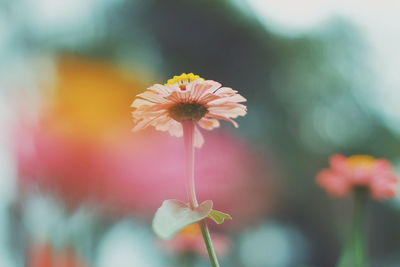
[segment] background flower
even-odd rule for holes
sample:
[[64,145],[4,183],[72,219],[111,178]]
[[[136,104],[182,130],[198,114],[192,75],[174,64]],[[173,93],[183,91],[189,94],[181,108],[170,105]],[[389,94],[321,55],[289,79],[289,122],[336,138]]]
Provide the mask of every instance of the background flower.
[[333,155],[330,159],[330,168],[322,171],[317,175],[317,183],[321,186],[330,194],[338,196],[342,196],[347,194],[357,187],[365,187],[369,190],[372,197],[376,199],[380,199],[394,197],[396,193],[396,189],[398,185],[398,180],[390,163],[384,159],[376,159],[370,156],[360,155],[352,156],[347,158],[341,155]]

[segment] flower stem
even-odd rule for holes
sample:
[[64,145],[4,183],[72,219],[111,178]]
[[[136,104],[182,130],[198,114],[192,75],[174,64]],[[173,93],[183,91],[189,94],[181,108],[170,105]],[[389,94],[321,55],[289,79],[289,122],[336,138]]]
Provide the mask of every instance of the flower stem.
[[194,121],[189,120],[182,122],[184,139],[185,152],[186,178],[186,189],[190,205],[192,208],[196,208],[198,205],[195,188],[194,169],[194,157],[195,153],[194,142]]
[[354,247],[353,248],[355,261],[355,267],[367,267],[366,250],[365,238],[366,226],[366,212],[367,196],[368,192],[365,190],[355,190],[354,194],[355,210],[353,226],[353,243]]
[[354,205],[353,226],[351,235],[346,245],[340,262],[338,266],[341,267],[368,267],[366,251],[365,237],[366,227],[366,213],[368,192],[362,188],[358,188],[354,190]]
[[[186,182],[187,192],[191,208],[195,208],[198,207],[198,203],[196,195],[195,187],[194,170],[194,157],[195,153],[194,142],[194,135],[195,123],[191,120],[182,122],[183,131],[185,151],[186,173]],[[205,219],[199,222],[204,241],[206,246],[210,261],[213,267],[218,267],[220,266],[214,249],[209,231]]]
[[217,256],[215,252],[209,231],[205,220],[202,220],[200,223],[201,230],[206,246],[210,261],[213,267],[218,267],[220,266],[218,261]]

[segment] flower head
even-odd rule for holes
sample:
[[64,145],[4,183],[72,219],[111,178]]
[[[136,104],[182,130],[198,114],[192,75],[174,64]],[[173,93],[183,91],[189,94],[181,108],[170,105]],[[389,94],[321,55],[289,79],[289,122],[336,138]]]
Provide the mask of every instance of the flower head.
[[[138,94],[132,105],[136,110],[132,112],[135,124],[134,131],[142,130],[150,125],[161,131],[167,131],[173,136],[179,137],[183,135],[182,121],[193,121],[202,128],[210,130],[219,126],[219,120],[226,120],[232,123],[236,128],[239,125],[232,119],[246,114],[246,106],[239,103],[247,100],[231,88],[225,87],[221,87],[220,83],[210,80],[205,80],[199,76],[192,73],[188,74],[185,73],[179,76],[175,76],[164,85],[156,84],[148,88],[145,92]],[[195,129],[195,146],[200,147],[204,142],[203,138],[197,126]]]
[[329,193],[336,196],[342,196],[348,194],[352,189],[359,188],[364,188],[368,189],[371,196],[375,199],[380,199],[394,197],[395,195],[397,183],[397,179],[390,163],[384,159],[377,159],[373,157],[365,155],[357,155],[346,158],[344,155],[333,155],[330,159],[330,168],[322,170],[317,176],[317,183]]

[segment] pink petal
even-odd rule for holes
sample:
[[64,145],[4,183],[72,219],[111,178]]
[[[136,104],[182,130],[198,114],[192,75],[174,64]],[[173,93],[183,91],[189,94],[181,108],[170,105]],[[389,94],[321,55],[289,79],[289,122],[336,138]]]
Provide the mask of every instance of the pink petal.
[[367,186],[370,184],[371,178],[371,172],[369,169],[365,169],[364,167],[356,169],[355,169],[351,171],[351,175],[349,177],[353,185],[363,186]]
[[204,143],[204,138],[197,126],[195,126],[194,135],[194,146],[198,148],[202,147],[202,146]]
[[179,102],[181,101],[181,97],[177,91],[175,91],[171,93],[172,94],[165,98],[173,102]]
[[335,154],[330,157],[329,162],[332,169],[341,173],[346,174],[349,172],[347,165],[346,158],[345,156],[339,154]]
[[218,119],[225,120],[230,122],[237,128],[240,126],[233,120],[227,117],[220,115],[212,113],[208,113],[207,116],[212,117],[216,119]]
[[317,175],[317,183],[322,187],[330,194],[336,196],[342,196],[348,193],[351,187],[351,184],[345,179],[341,176],[336,174],[336,173],[329,169],[326,169],[322,171]]
[[167,113],[164,112],[153,118],[148,119],[144,119],[138,122],[132,130],[133,131],[137,131],[143,129],[144,129],[153,123],[158,119],[163,119],[164,115],[165,117]]
[[205,94],[207,90],[211,88],[211,85],[206,84],[198,82],[197,83],[196,81],[189,84],[188,85],[188,90],[192,91],[191,92],[191,96],[192,100],[197,101],[199,101],[204,94]]
[[141,106],[148,106],[155,105],[155,103],[142,99],[135,99],[132,104],[131,107],[136,108],[140,107]]
[[152,111],[153,107],[143,107],[143,106],[132,112],[132,116],[136,119],[151,119],[160,115],[160,114],[167,113],[167,112],[165,109],[153,110]]
[[181,137],[183,134],[183,129],[181,123],[178,122],[172,119],[169,125],[170,125],[168,130],[171,136]]
[[149,124],[149,120],[142,120],[138,122],[137,122],[132,130],[133,131],[135,132],[146,128]]
[[206,104],[212,101],[220,99],[220,97],[216,95],[212,94],[205,94],[199,98],[198,100],[201,104],[202,103]]
[[156,130],[163,131],[168,131],[171,126],[171,124],[173,120],[168,116],[166,116],[160,120],[154,125],[156,129]]
[[140,97],[153,102],[156,103],[168,103],[168,101],[163,97],[153,92],[149,91],[146,91],[142,93],[137,95],[137,97]]
[[219,120],[210,118],[203,117],[202,119],[197,122],[199,126],[207,130],[211,130],[220,126]]
[[171,87],[165,86],[160,84],[156,84],[148,88],[148,90],[155,92],[160,95],[164,97],[165,97],[171,94],[173,91]]
[[209,102],[208,104],[221,104],[229,102],[243,102],[247,101],[246,98],[245,98],[239,94],[235,94],[235,95],[227,97],[223,97]]
[[222,116],[228,117],[235,118],[239,116],[243,116],[247,113],[245,109],[243,107],[239,106],[211,106],[213,107],[209,107],[208,110],[211,113],[216,114]]
[[237,92],[238,91],[231,89],[233,88],[224,87],[222,87],[220,88],[214,92],[214,94],[222,97],[231,96],[235,95]]
[[207,80],[203,81],[200,81],[204,84],[206,84],[210,86],[204,94],[213,94],[217,89],[221,87],[221,84],[215,81],[211,80]]
[[388,160],[384,159],[377,159],[374,166],[374,172],[378,173],[387,172],[391,172],[392,170],[392,166]]

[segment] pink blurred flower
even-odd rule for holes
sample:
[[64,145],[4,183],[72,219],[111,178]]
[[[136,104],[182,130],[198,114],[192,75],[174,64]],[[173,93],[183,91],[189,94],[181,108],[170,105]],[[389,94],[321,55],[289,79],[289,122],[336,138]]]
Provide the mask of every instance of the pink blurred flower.
[[[156,84],[148,88],[145,92],[138,94],[132,105],[136,110],[132,113],[135,124],[134,131],[140,130],[152,125],[158,130],[163,131],[167,131],[173,136],[179,137],[183,135],[183,130],[181,122],[189,120],[195,121],[197,125],[205,129],[210,130],[219,126],[219,119],[230,121],[235,127],[239,127],[237,123],[230,118],[246,115],[246,106],[238,103],[246,101],[246,99],[235,91],[230,88],[222,87],[220,83],[210,80],[205,80],[196,75],[184,73],[171,79],[164,85]],[[205,141],[196,125],[194,142],[196,147],[201,147]]]
[[397,177],[393,171],[392,166],[386,159],[377,159],[373,157],[365,155],[357,155],[346,158],[344,155],[333,155],[330,159],[330,168],[322,170],[317,176],[317,183],[333,196],[343,196],[349,193],[353,189],[357,187],[364,187],[369,189],[370,195],[375,199],[379,200],[385,198],[395,197],[397,184]]
[[[93,143],[75,138],[54,129],[54,122],[48,121],[38,126],[21,130],[17,136],[16,146],[18,169],[21,185],[28,190],[32,184],[62,197],[72,208],[87,201],[99,204],[107,210],[119,213],[134,213],[150,219],[163,200],[172,198],[185,199],[184,177],[181,164],[183,157],[181,140],[168,137],[161,133],[149,130],[133,136],[128,131],[111,142]],[[217,131],[212,134],[206,133],[208,142],[198,151],[196,171],[198,175],[197,189],[202,200],[214,199],[216,209],[225,211],[233,216],[235,220],[227,222],[226,226],[241,227],[262,217],[270,211],[275,194],[271,178],[271,170],[261,163],[262,159],[243,141],[223,131]]]
[[[208,257],[207,251],[201,232],[199,225],[196,223],[187,226],[179,232],[172,239],[168,240],[164,240],[160,241],[161,246],[165,251],[176,254],[181,254],[186,253],[193,252],[204,257]],[[226,255],[229,251],[230,247],[230,241],[225,235],[215,233],[211,233],[211,235],[215,251],[218,255],[222,256]]]
[[[225,226],[234,225],[238,226],[246,224],[264,216],[271,206],[271,200],[274,196],[270,178],[268,174],[268,170],[263,168],[260,160],[243,141],[225,133],[218,131],[212,134],[207,132],[206,137],[208,141],[202,149],[198,151],[197,156],[196,174],[200,177],[196,182],[196,190],[201,197],[200,202],[211,198],[215,204],[214,209],[226,212],[233,216],[235,220],[227,222]],[[119,146],[113,147],[114,151],[109,151],[107,161],[110,165],[107,169],[112,176],[119,177],[119,183],[113,183],[114,191],[119,193],[119,197],[132,205],[142,214],[153,215],[164,199],[186,199],[187,195],[185,188],[184,177],[181,164],[183,160],[182,145],[180,141],[153,131],[150,131],[136,138],[136,142],[131,144],[123,143]],[[140,156],[131,156],[138,150]],[[131,202],[134,198],[138,200],[135,204]]]

